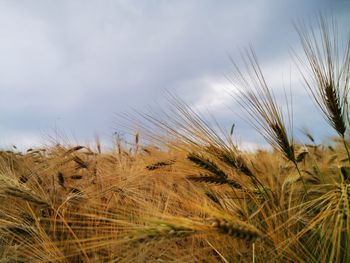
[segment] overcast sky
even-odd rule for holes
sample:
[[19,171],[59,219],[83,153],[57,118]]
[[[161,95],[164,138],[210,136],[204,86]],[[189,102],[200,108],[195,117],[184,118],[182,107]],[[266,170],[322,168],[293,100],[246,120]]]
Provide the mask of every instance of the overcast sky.
[[330,134],[321,118],[314,109],[312,102],[306,97],[290,56],[291,47],[300,52],[300,46],[292,22],[299,19],[308,19],[319,12],[330,13],[337,18],[340,26],[349,31],[350,1],[323,0],[263,1],[213,1],[200,0],[168,1],[120,1],[116,0],[92,1],[86,0],[46,1],[22,1],[10,0],[0,2],[0,147],[7,148],[14,144],[23,148],[41,144],[58,130],[73,142],[83,143],[93,139],[95,134],[108,141],[112,133],[119,130],[116,120],[116,113],[128,112],[132,107],[142,111],[149,106],[156,108],[164,99],[163,91],[168,90],[177,94],[195,108],[202,111],[209,111],[227,128],[235,121],[237,138],[250,146],[262,140],[239,118],[240,114],[225,91],[230,85],[225,76],[229,75],[233,67],[228,57],[237,58],[239,49],[253,45],[268,81],[273,88],[291,84],[293,88],[295,126],[306,126],[320,137]]

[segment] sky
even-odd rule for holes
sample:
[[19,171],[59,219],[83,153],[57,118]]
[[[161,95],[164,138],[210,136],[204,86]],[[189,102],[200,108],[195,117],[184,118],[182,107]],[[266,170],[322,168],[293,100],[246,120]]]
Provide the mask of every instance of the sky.
[[306,127],[319,138],[332,135],[305,92],[290,51],[301,52],[298,37],[293,27],[293,21],[308,20],[319,12],[336,17],[340,27],[349,30],[350,0],[304,0],[284,1],[279,0],[225,1],[194,0],[164,1],[160,0],[138,1],[108,0],[100,1],[84,0],[40,1],[0,0],[0,148],[9,148],[13,145],[23,149],[44,144],[50,138],[63,137],[73,143],[89,143],[97,135],[107,143],[115,132],[121,132],[117,116],[135,109],[142,112],[151,107],[157,110],[165,100],[164,92],[169,91],[179,96],[195,109],[203,113],[210,112],[222,126],[229,129],[235,123],[235,135],[244,148],[264,144],[260,136],[241,118],[242,114],[227,91],[233,87],[226,78],[232,70],[231,59],[239,58],[239,51],[252,45],[259,59],[260,64],[271,88],[279,89],[283,86],[291,86],[293,93],[294,125],[296,129]]

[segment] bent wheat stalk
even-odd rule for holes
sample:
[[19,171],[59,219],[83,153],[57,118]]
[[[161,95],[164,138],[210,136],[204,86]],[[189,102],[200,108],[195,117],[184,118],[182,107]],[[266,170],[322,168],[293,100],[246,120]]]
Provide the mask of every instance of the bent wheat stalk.
[[[286,128],[282,112],[276,101],[275,95],[269,87],[267,83],[260,67],[255,53],[252,48],[248,52],[248,49],[243,57],[243,61],[247,70],[248,76],[245,76],[234,61],[232,61],[235,68],[234,77],[231,81],[235,87],[239,88],[238,94],[234,94],[233,96],[237,103],[245,110],[249,117],[251,125],[269,142],[271,146],[282,153],[287,159],[293,163],[300,177],[304,187],[305,192],[307,195],[307,188],[300,170],[297,163],[292,135],[289,134]],[[288,116],[291,112],[291,110],[288,106]],[[289,118],[289,122],[292,122],[291,118]]]

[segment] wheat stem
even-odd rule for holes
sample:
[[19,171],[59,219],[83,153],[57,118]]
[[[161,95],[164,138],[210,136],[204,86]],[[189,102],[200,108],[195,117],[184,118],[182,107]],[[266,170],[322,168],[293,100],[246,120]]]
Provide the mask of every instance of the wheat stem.
[[308,195],[308,192],[306,184],[304,180],[301,172],[297,163],[298,162],[293,162],[296,169],[299,175],[303,185],[304,189],[306,195]]
[[347,158],[349,163],[350,163],[350,153],[348,147],[346,143],[345,136],[344,135],[340,136],[342,137],[342,141],[345,149],[347,153],[347,157],[349,158]]

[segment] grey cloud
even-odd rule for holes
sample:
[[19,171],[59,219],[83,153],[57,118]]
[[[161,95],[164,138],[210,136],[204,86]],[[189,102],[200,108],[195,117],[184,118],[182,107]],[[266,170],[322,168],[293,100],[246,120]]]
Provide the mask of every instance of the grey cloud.
[[[263,65],[279,61],[288,55],[288,45],[293,46],[297,39],[291,23],[292,19],[314,15],[317,10],[327,10],[331,5],[331,1],[232,1],[111,1],[2,1],[0,12],[0,91],[0,119],[3,127],[1,137],[14,138],[10,134],[32,133],[58,125],[64,130],[72,130],[78,137],[87,138],[95,133],[108,134],[113,131],[114,113],[128,110],[131,107],[143,110],[146,106],[163,100],[162,90],[166,89],[176,92],[185,99],[195,104],[211,89],[204,81],[208,79],[217,80],[223,78],[230,71],[230,65],[227,54],[235,56],[238,48],[253,44]],[[223,123],[230,122],[225,120],[228,113],[221,111],[214,112]]]

